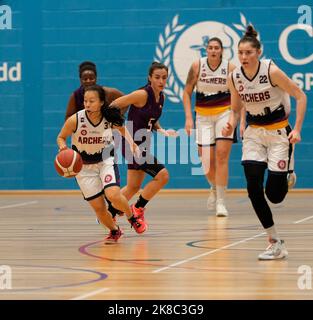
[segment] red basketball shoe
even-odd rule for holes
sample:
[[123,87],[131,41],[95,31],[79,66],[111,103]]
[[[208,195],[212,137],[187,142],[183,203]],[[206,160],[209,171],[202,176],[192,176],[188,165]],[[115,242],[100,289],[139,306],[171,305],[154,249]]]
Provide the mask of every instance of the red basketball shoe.
[[110,232],[106,238],[105,239],[105,243],[108,244],[116,243],[120,237],[124,234],[122,228],[121,230],[118,226],[118,230],[110,230]]
[[147,225],[144,220],[143,220],[139,218],[134,215],[129,219],[128,220],[131,225],[135,230],[138,234],[140,234],[146,231],[147,227]]
[[131,210],[134,216],[139,218],[144,221],[145,219],[144,215],[145,211],[145,208],[138,208],[134,206],[136,205],[132,204],[131,206]]

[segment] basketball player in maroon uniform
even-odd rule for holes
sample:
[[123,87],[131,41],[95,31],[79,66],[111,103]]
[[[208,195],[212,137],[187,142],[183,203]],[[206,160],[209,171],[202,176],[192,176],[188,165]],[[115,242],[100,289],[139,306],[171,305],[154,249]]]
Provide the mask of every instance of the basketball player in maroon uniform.
[[[79,77],[81,85],[71,95],[68,102],[65,118],[65,120],[77,112],[84,109],[84,94],[85,90],[88,86],[95,85],[97,81],[97,71],[95,63],[88,61],[83,61],[79,66]],[[107,87],[102,87],[105,92],[108,105],[114,100],[123,95],[123,93],[115,88]]]
[[[154,130],[166,136],[177,136],[176,130],[166,130],[161,127],[159,120],[162,113],[164,102],[164,97],[163,90],[165,87],[168,76],[168,68],[163,64],[157,62],[153,62],[149,69],[148,84],[143,87],[117,99],[110,104],[119,108],[124,108],[130,105],[128,116],[128,131],[133,134],[133,138],[135,142],[141,150],[143,156],[139,159],[134,159],[131,152],[127,149],[127,145],[123,150],[123,154],[128,162],[127,184],[122,190],[123,195],[129,200],[139,191],[144,180],[146,174],[148,174],[153,178],[149,183],[145,185],[136,203],[131,206],[132,209],[136,216],[143,219],[145,207],[150,200],[165,186],[169,179],[169,174],[165,166],[156,159],[150,152],[150,142],[151,132]],[[117,212],[109,205],[109,209],[113,214]]]

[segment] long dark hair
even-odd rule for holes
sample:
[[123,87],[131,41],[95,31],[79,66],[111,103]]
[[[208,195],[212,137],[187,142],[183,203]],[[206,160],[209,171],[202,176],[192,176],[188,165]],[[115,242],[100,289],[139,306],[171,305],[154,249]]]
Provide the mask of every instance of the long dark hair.
[[113,125],[118,127],[123,126],[124,122],[124,117],[121,113],[120,109],[114,106],[109,106],[107,102],[105,90],[100,86],[98,85],[91,85],[93,86],[89,86],[85,89],[85,93],[88,91],[96,91],[98,94],[100,101],[103,101],[103,104],[101,108],[101,112],[104,118]]
[[[154,70],[159,69],[165,69],[168,75],[168,67],[162,63],[154,61],[150,66],[149,69],[148,73],[150,77],[151,77],[154,71]],[[148,84],[150,84],[149,78],[148,80]]]
[[214,41],[218,42],[222,50],[222,53],[220,57],[222,60],[223,54],[223,44],[220,38],[216,37],[211,38],[208,42],[207,47],[208,47],[210,43]]

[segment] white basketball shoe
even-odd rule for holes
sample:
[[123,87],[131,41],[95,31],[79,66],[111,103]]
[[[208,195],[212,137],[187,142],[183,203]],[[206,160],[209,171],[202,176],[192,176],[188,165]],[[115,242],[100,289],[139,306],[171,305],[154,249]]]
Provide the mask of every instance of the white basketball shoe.
[[270,260],[283,259],[287,257],[288,255],[288,251],[287,251],[283,240],[272,240],[269,245],[263,253],[259,254],[258,259],[261,260]]
[[207,202],[207,206],[208,210],[214,210],[214,209],[216,206],[216,190],[211,188],[209,196]]
[[226,208],[225,203],[223,199],[218,199],[216,202],[216,216],[219,217],[227,217],[228,215],[228,210]]
[[288,186],[288,190],[292,189],[295,186],[297,178],[295,172],[290,172],[292,173],[288,173],[287,178]]

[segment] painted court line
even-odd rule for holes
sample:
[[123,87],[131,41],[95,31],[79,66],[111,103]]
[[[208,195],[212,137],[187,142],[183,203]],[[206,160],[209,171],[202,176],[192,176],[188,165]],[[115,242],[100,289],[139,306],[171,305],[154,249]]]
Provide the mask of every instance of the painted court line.
[[[252,237],[244,239],[240,241],[235,242],[225,246],[204,253],[190,258],[188,259],[182,260],[180,261],[165,267],[154,270],[152,273],[158,273],[171,268],[197,259],[214,253],[220,251],[237,245],[254,239],[263,235],[267,233],[265,232],[263,232]],[[292,222],[292,223],[297,224],[313,218],[313,216],[309,216],[311,217],[304,218],[304,219]]]
[[89,297],[96,295],[102,292],[105,292],[111,289],[108,288],[103,288],[93,291],[90,292],[83,295],[78,296],[70,299],[68,300],[82,300]]
[[0,209],[5,209],[17,207],[29,205],[38,203],[38,201],[30,201],[28,202],[18,203],[16,204],[4,206],[0,207]]
[[[262,236],[266,234],[266,232],[263,232],[256,235],[230,244],[210,251],[204,253],[184,260],[179,261],[170,265],[155,270],[151,273],[159,273],[169,269],[189,262],[209,255],[235,246],[242,243],[255,239]],[[110,290],[109,288],[103,288],[98,290],[90,292],[80,296],[70,299],[71,300],[81,300],[98,294],[99,293],[104,292]],[[313,216],[311,216],[304,219],[292,222],[295,224],[311,219]]]
[[264,235],[267,232],[263,232],[261,233],[256,235],[252,237],[241,240],[222,247],[212,250],[196,256],[180,261],[165,267],[154,270],[152,273],[158,273],[177,266],[197,259],[223,250],[237,245],[259,237]]
[[308,220],[313,218],[313,214],[312,216],[310,216],[306,218],[293,222],[295,224],[297,224]]

